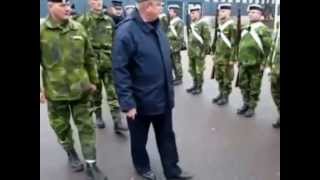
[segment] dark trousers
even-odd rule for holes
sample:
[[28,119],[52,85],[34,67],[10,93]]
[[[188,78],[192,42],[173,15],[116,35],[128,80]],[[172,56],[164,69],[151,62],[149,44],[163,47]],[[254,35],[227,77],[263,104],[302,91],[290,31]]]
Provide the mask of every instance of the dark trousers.
[[167,178],[175,176],[181,174],[181,169],[177,164],[179,160],[177,149],[176,145],[175,136],[172,125],[172,112],[171,111],[158,115],[139,115],[139,112],[134,120],[128,119],[128,122],[131,140],[131,151],[133,163],[138,173],[142,173],[150,170],[150,165],[149,158],[147,153],[146,148],[147,141],[150,124],[152,124],[155,132],[156,140],[161,159],[162,164],[164,171],[164,173]]

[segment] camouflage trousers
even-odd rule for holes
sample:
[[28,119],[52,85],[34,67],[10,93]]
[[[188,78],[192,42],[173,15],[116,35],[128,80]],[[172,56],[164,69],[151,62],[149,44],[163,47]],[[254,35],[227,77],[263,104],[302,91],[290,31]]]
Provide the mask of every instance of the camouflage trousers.
[[218,82],[220,94],[224,96],[229,96],[230,92],[231,94],[232,87],[232,83],[234,76],[234,69],[233,65],[225,64],[218,64],[214,66],[215,70],[214,74],[215,76],[216,81]]
[[271,93],[274,101],[277,107],[278,112],[280,113],[280,75],[278,75],[274,73],[272,73],[271,76]]
[[183,72],[182,68],[181,59],[180,51],[178,52],[172,52],[171,55],[172,62],[174,74],[175,75],[175,79],[180,80],[181,80],[183,76]]
[[244,103],[248,105],[250,108],[255,109],[259,100],[259,96],[261,91],[261,84],[263,75],[263,71],[261,71],[260,66],[260,65],[256,66],[252,66],[246,67],[240,66],[239,71],[239,85],[243,99]]
[[103,97],[102,93],[103,87],[105,88],[107,97],[107,102],[109,106],[111,115],[114,122],[115,123],[119,122],[121,117],[121,113],[119,104],[115,89],[113,80],[111,70],[109,72],[101,73],[99,73],[100,82],[97,86],[97,90],[95,94],[92,98],[92,105],[93,111],[97,113],[102,111],[102,101]]
[[205,68],[205,56],[189,56],[189,72],[191,75],[193,79],[194,85],[195,85],[199,88],[201,88],[204,80],[203,81],[203,76]]
[[91,116],[89,111],[90,105],[88,98],[83,98],[75,101],[48,101],[48,105],[49,121],[51,126],[57,135],[58,141],[63,147],[67,151],[74,148],[74,141],[72,135],[72,130],[70,122],[70,116],[71,116],[78,131],[81,147],[83,155],[86,160],[96,160],[96,147],[95,127]]

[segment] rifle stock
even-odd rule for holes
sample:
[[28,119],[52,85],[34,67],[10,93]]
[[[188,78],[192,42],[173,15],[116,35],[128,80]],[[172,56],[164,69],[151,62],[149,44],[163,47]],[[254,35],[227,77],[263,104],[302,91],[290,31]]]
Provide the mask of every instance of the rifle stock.
[[[216,11],[215,20],[215,27],[214,36],[212,48],[212,53],[214,54],[216,49],[216,45],[218,33],[218,29],[219,23],[218,25],[219,15],[219,10],[217,7]],[[214,79],[215,77],[215,67],[213,62],[213,65],[211,75],[211,79]]]
[[238,62],[238,70],[236,82],[235,86],[238,87],[239,87],[240,70],[239,50],[239,46],[241,38],[241,9],[242,8],[238,7],[237,24],[237,36],[236,43],[235,54],[235,58]]

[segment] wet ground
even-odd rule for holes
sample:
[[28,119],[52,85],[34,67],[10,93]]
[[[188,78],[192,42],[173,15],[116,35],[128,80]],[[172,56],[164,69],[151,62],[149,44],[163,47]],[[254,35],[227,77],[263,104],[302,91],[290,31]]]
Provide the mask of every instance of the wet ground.
[[[277,119],[278,115],[270,93],[270,82],[266,72],[263,81],[261,99],[256,110],[256,115],[249,119],[241,117],[236,114],[236,110],[241,104],[241,96],[238,88],[234,88],[228,105],[221,107],[212,104],[211,101],[217,94],[217,83],[209,78],[212,65],[210,56],[207,57],[207,65],[205,76],[204,90],[202,94],[197,96],[193,96],[185,92],[185,89],[191,86],[191,78],[188,72],[188,61],[183,51],[184,84],[176,87],[176,106],[174,110],[174,127],[176,134],[177,144],[180,157],[180,165],[185,169],[195,174],[194,180],[280,180],[280,130],[276,130],[272,128],[271,124]],[[131,161],[129,146],[129,135],[119,137],[113,133],[111,117],[109,113],[106,103],[104,103],[104,117],[107,123],[107,128],[103,130],[97,130],[97,140],[98,162],[103,172],[107,174],[110,180],[143,180],[135,174]],[[48,123],[46,105],[40,105],[40,176],[41,180],[85,180],[85,173],[72,173],[68,167],[66,154],[57,142],[53,131]],[[159,155],[157,150],[153,131],[150,131],[150,136],[148,144],[148,149],[150,157],[151,165],[159,180],[165,180],[162,171]],[[78,140],[76,144],[78,149],[79,145]],[[77,138],[76,131],[74,136]]]

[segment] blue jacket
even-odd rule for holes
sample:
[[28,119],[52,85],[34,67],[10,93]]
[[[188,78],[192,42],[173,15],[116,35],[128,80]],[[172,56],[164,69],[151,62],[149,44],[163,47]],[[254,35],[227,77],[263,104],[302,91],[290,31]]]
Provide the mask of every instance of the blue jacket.
[[126,112],[133,108],[137,108],[138,114],[149,115],[154,115],[163,113],[168,110],[171,110],[174,106],[174,97],[172,71],[169,43],[165,34],[161,29],[159,24],[159,20],[156,21],[154,26],[150,24],[143,22],[137,10],[132,13],[132,14],[118,24],[113,44],[112,57],[113,76],[117,93],[122,111]]

